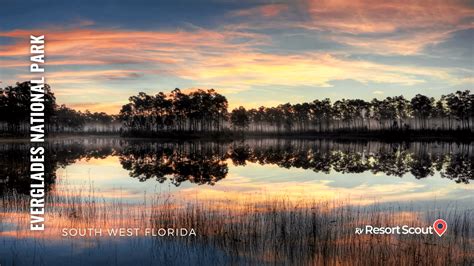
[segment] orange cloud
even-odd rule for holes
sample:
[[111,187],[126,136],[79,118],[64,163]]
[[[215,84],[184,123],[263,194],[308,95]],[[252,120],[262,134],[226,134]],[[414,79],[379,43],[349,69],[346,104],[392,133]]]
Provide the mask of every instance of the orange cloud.
[[[349,79],[364,83],[372,82],[381,83],[395,83],[403,85],[413,85],[424,83],[429,77],[452,82],[457,82],[448,70],[435,68],[385,65],[367,61],[352,60],[327,53],[308,52],[299,54],[272,54],[261,52],[252,45],[265,43],[266,38],[259,35],[229,31],[222,33],[199,30],[195,32],[178,32],[174,33],[107,30],[85,30],[80,29],[68,31],[53,31],[47,34],[49,60],[52,64],[69,65],[100,65],[101,69],[84,68],[78,69],[59,68],[48,71],[46,78],[58,94],[58,100],[81,110],[102,111],[117,114],[129,95],[121,96],[116,93],[104,94],[108,81],[131,79],[139,80],[146,76],[175,77],[193,81],[196,87],[215,88],[221,93],[234,93],[257,86],[286,86],[291,87],[306,86],[331,87],[331,81]],[[86,89],[82,94],[92,99],[107,97],[107,101],[115,103],[100,104],[95,101],[88,104],[79,95],[73,99],[69,97],[72,91],[80,91]],[[24,51],[16,44],[2,49],[0,55],[20,55]],[[23,31],[2,32],[0,35],[12,37],[23,37],[27,33]],[[29,74],[17,74],[18,79],[29,79]],[[234,43],[235,39],[248,38],[245,43]],[[101,87],[105,89],[99,90],[89,89]]]
[[472,24],[468,22],[463,22],[465,19],[474,15],[474,8],[468,5],[468,1],[456,0],[451,1],[429,0],[414,1],[406,0],[391,0],[387,1],[367,0],[356,0],[352,1],[334,0],[307,0],[306,7],[312,18],[313,26],[324,29],[334,31],[339,31],[356,34],[358,33],[391,32],[397,30],[433,28],[437,27],[443,29],[455,28],[461,25]]
[[[49,57],[48,65],[60,64],[61,65],[72,64],[76,65],[99,64],[105,65],[110,64],[143,63],[162,63],[177,64],[182,61],[174,53],[179,53],[189,55],[198,50],[206,50],[213,53],[228,49],[236,50],[245,49],[252,45],[263,44],[267,38],[259,34],[230,31],[222,32],[200,29],[189,31],[181,30],[174,32],[125,31],[100,29],[96,30],[88,29],[62,30],[43,30],[30,31],[18,30],[6,32],[0,32],[0,37],[7,37],[19,39],[17,43],[0,47],[0,57],[8,57],[29,55],[27,39],[31,35],[47,33],[45,38],[47,42],[46,53]],[[236,39],[239,43],[233,43]]]
[[[353,1],[328,0],[323,1],[308,0],[306,6],[311,17],[311,21],[302,25],[310,29],[325,30],[335,33],[330,39],[373,52],[379,53],[412,54],[420,53],[426,45],[439,43],[447,39],[453,32],[474,27],[472,20],[468,19],[474,17],[474,8],[465,1],[436,1],[431,0],[413,1],[406,0],[398,1],[357,0]],[[361,34],[386,34],[382,36],[360,36]]]
[[[10,82],[32,78],[26,71],[27,62],[23,58],[29,54],[28,47],[28,39],[30,35],[46,33],[46,53],[48,66],[64,66],[60,68],[50,68],[47,73],[46,78],[56,91],[70,93],[72,87],[77,90],[77,85],[81,85],[85,88],[100,88],[102,83],[112,80],[137,79],[146,74],[156,76],[173,76],[197,57],[201,58],[205,55],[212,56],[222,56],[231,51],[247,51],[251,46],[265,43],[268,39],[262,35],[235,31],[228,31],[220,32],[201,29],[181,30],[173,32],[126,31],[106,29],[66,29],[53,28],[32,31],[20,30],[0,32],[1,37],[15,38],[17,42],[11,45],[0,46],[0,58],[7,57],[1,68],[19,67],[16,77],[9,77]],[[68,103],[71,99],[60,96],[58,100]],[[100,95],[91,90],[89,96],[93,98]],[[83,66],[79,69],[72,69],[68,66]],[[98,105],[93,105],[91,109],[95,110]],[[110,106],[105,106],[110,112]],[[123,97],[125,102],[128,96]]]
[[270,85],[281,86],[307,86],[330,87],[330,81],[350,79],[363,83],[373,82],[380,83],[395,83],[403,85],[414,85],[426,82],[427,78],[433,78],[451,81],[457,80],[446,70],[426,67],[394,66],[380,64],[367,61],[353,60],[338,57],[325,53],[307,53],[300,55],[281,55],[258,53],[237,53],[230,53],[226,58],[207,57],[197,61],[195,65],[191,64],[188,68],[182,69],[175,73],[180,77],[198,81],[200,86],[209,87],[226,88],[228,93],[236,92],[256,86],[266,86]]
[[[138,79],[145,75],[164,77],[174,77],[198,58],[213,57],[224,57],[230,52],[239,51],[244,52],[252,49],[254,45],[264,44],[269,40],[266,36],[259,34],[235,31],[214,31],[197,28],[172,32],[157,31],[126,31],[111,29],[84,29],[80,28],[70,29],[49,28],[40,30],[16,30],[5,32],[0,32],[0,37],[12,38],[17,41],[11,45],[0,46],[0,58],[5,59],[0,68],[9,68],[18,67],[18,71],[14,77],[8,77],[10,83],[20,80],[26,80],[32,78],[27,72],[25,58],[29,53],[28,49],[29,45],[28,40],[30,34],[36,35],[46,33],[46,52],[49,69],[46,76],[47,80],[53,87],[55,91],[70,91],[80,85],[86,88],[92,88],[104,87],[104,83],[111,80]],[[59,97],[59,101],[69,103],[70,99]],[[100,95],[92,92],[88,95],[92,98]],[[81,68],[70,69],[73,66],[81,66]],[[129,97],[125,95],[124,101]]]
[[231,16],[240,16],[242,17],[255,16],[274,17],[279,15],[283,12],[288,10],[288,6],[283,4],[266,4],[268,5],[264,5],[246,9],[239,10],[231,12]]
[[440,43],[448,38],[456,31],[474,28],[473,20],[474,16],[474,7],[464,0],[443,1],[439,0],[421,0],[417,1],[403,0],[399,1],[393,0],[384,1],[372,0],[355,0],[351,1],[337,0],[304,0],[284,6],[285,16],[265,16],[260,7],[233,12],[231,16],[236,14],[247,17],[247,21],[240,24],[231,26],[231,28],[251,30],[260,29],[303,29],[311,31],[333,41],[345,44],[366,52],[384,54],[396,54],[409,55],[421,53],[427,45]]

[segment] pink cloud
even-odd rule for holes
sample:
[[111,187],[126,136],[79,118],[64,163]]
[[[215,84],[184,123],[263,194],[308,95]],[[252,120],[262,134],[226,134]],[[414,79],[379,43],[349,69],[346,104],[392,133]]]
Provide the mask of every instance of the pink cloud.
[[356,34],[358,33],[391,32],[398,30],[417,29],[422,29],[440,27],[444,29],[448,28],[457,27],[463,24],[472,24],[468,22],[464,22],[464,19],[474,16],[474,9],[468,5],[468,1],[461,1],[455,0],[451,1],[423,0],[416,1],[404,0],[390,0],[386,1],[368,0],[355,0],[351,1],[333,0],[307,0],[306,4],[306,8],[311,16],[312,20],[308,26],[313,26],[319,28]]
[[283,12],[288,10],[288,6],[284,4],[266,4],[268,5],[263,5],[246,9],[237,10],[230,13],[231,16],[237,16],[242,17],[255,16],[274,17],[279,15]]
[[[320,1],[308,0],[305,6],[311,19],[299,25],[305,29],[329,31],[328,38],[364,51],[382,54],[401,54],[405,55],[421,53],[426,46],[442,42],[449,38],[453,32],[473,28],[474,8],[465,1],[435,1],[431,0],[411,1],[407,0],[397,1],[356,0],[352,1],[328,0]],[[361,35],[364,34],[384,34],[383,36],[379,35]]]
[[262,7],[241,10],[230,14],[244,16],[246,20],[237,25],[231,25],[232,28],[251,30],[260,29],[304,29],[315,34],[321,35],[325,38],[347,45],[357,50],[382,54],[399,54],[408,55],[421,53],[426,46],[442,42],[449,38],[456,31],[474,28],[474,7],[464,0],[443,1],[439,0],[421,0],[417,1],[403,0],[398,1],[394,0],[383,1],[375,0],[355,0],[351,1],[337,0],[305,0],[285,4],[279,4],[278,10],[284,10],[286,16],[279,16],[281,11],[272,16],[265,16]]

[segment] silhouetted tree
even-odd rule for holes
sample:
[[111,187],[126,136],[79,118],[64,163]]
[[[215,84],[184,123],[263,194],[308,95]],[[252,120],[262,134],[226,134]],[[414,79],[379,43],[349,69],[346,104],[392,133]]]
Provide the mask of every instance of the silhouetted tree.
[[240,107],[233,110],[232,111],[230,115],[230,119],[233,126],[236,128],[240,130],[243,130],[248,127],[249,123],[249,117],[245,108],[241,106]]
[[[177,88],[167,94],[162,92],[152,95],[142,92],[128,98],[130,102],[122,106],[119,116],[112,116],[103,112],[77,111],[62,105],[57,107],[54,95],[48,85],[45,85],[45,113],[47,130],[61,132],[112,132],[123,131],[129,134],[225,132],[232,129],[256,134],[286,134],[310,132],[362,131],[442,130],[456,130],[473,131],[474,107],[474,95],[468,90],[443,95],[439,100],[419,94],[408,100],[402,96],[388,97],[384,99],[374,99],[369,102],[359,99],[341,99],[333,103],[328,99],[296,104],[285,103],[274,107],[261,107],[247,110],[242,107],[227,113],[228,103],[226,97],[212,89],[206,90],[199,89],[186,94]],[[29,129],[29,109],[30,85],[28,81],[0,89],[0,128],[1,132],[26,133]]]

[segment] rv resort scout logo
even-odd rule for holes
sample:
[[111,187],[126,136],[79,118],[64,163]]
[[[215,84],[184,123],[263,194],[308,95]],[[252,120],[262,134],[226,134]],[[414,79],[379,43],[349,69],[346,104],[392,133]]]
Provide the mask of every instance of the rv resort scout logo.
[[424,227],[414,227],[407,225],[399,225],[391,227],[379,227],[370,225],[366,225],[363,227],[359,227],[355,228],[355,234],[360,235],[364,234],[369,235],[388,235],[392,234],[403,235],[432,235],[435,233],[440,237],[445,233],[448,227],[446,221],[442,219],[437,219],[432,226]]

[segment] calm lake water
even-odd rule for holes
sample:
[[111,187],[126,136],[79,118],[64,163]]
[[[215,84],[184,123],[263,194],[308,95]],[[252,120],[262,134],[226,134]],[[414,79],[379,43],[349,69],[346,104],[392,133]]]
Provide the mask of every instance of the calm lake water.
[[[344,258],[344,254],[355,254],[366,249],[353,233],[355,227],[367,224],[382,224],[393,226],[404,224],[425,226],[438,217],[460,226],[457,233],[464,241],[449,239],[449,231],[443,243],[454,259],[463,264],[473,259],[473,225],[461,219],[472,220],[474,197],[473,173],[474,145],[470,143],[425,142],[387,143],[372,141],[342,142],[327,140],[255,139],[220,143],[207,141],[173,142],[98,137],[53,139],[48,142],[47,181],[48,192],[46,232],[32,234],[28,229],[28,203],[29,179],[28,144],[20,141],[0,142],[0,169],[2,197],[0,259],[1,265],[61,264],[88,265],[95,263],[124,265],[174,264],[286,264],[292,261],[299,265],[342,262],[356,257]],[[104,229],[118,227],[196,228],[197,236],[136,237],[62,237],[62,228],[92,228]],[[384,239],[380,245],[414,245],[412,240],[416,238],[420,246],[426,242],[439,241],[431,235],[429,239],[410,236],[394,237],[380,236]],[[334,247],[334,252],[327,253],[318,245],[325,241]],[[280,241],[288,241],[288,247],[272,244]],[[380,257],[373,263],[382,263],[390,259]],[[340,245],[352,247],[341,253]],[[323,240],[320,229],[329,232]],[[314,233],[311,239],[305,239],[309,231]],[[421,252],[429,252],[432,247],[426,246]],[[302,245],[302,251],[290,251]],[[275,225],[273,230],[268,229],[269,223]],[[316,221],[321,228],[314,229]]]

